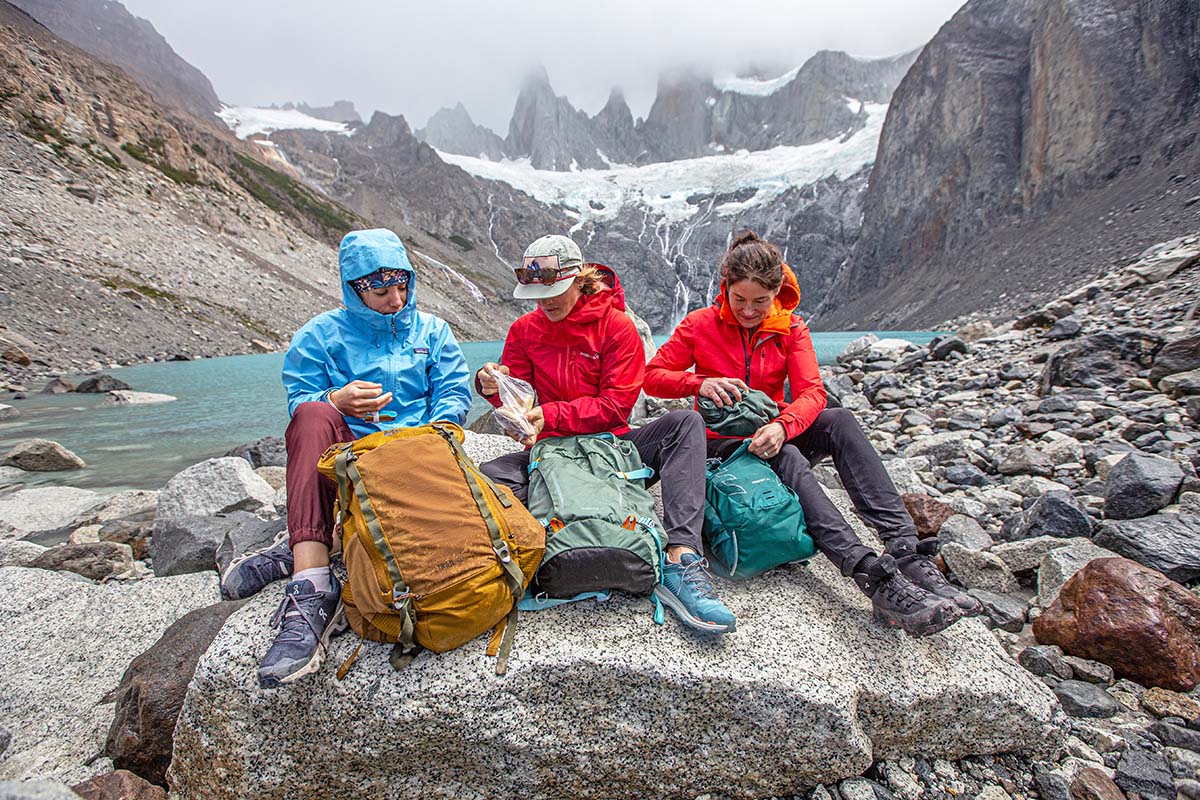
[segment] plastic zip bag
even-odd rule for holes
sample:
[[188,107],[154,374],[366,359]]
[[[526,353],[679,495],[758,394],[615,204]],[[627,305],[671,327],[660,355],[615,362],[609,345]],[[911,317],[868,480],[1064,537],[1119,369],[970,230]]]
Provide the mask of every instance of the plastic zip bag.
[[495,410],[494,418],[504,434],[520,441],[534,434],[534,429],[524,415],[536,406],[536,394],[531,385],[524,381],[504,374],[496,370],[490,370],[489,375],[498,383],[498,391],[502,405]]

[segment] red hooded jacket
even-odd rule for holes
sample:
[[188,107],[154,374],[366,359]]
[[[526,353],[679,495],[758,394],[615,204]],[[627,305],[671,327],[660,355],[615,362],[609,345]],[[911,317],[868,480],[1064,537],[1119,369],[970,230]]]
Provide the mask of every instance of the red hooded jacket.
[[[762,391],[776,401],[781,410],[775,421],[782,424],[789,439],[801,434],[826,406],[826,394],[809,330],[801,318],[793,313],[800,299],[799,287],[791,268],[784,264],[784,280],[771,310],[753,333],[738,323],[728,305],[725,282],[711,306],[694,311],[687,315],[647,365],[644,388],[648,395],[667,398],[696,396],[704,377],[740,378],[752,388]],[[784,402],[785,379],[790,387],[793,400],[789,405]],[[721,438],[709,431],[709,438]],[[695,373],[685,371],[695,365]]]
[[[629,431],[627,420],[640,393],[645,372],[645,350],[635,325],[625,311],[624,294],[616,275],[608,266],[596,264],[609,288],[582,297],[564,320],[552,323],[539,308],[522,315],[509,327],[500,362],[509,368],[512,376],[529,382],[534,388],[546,422],[539,438],[607,432],[619,434]],[[498,394],[486,398],[494,407],[501,405]]]

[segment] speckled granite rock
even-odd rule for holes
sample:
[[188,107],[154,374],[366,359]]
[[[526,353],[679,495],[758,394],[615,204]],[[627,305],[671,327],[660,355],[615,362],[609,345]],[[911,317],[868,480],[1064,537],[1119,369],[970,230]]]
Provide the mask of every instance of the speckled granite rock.
[[41,486],[20,490],[0,497],[0,538],[22,538],[38,532],[55,530],[69,524],[75,517],[103,501],[102,496],[91,490],[62,486]]
[[0,693],[0,717],[12,734],[12,743],[0,759],[0,780],[54,779],[73,784],[112,769],[106,758],[86,763],[103,750],[105,738],[113,717],[113,704],[106,696],[116,686],[129,661],[154,643],[171,623],[190,610],[212,603],[218,597],[215,573],[139,581],[135,583],[98,585],[51,571],[11,567],[0,569],[0,667],[4,689]]
[[508,453],[520,451],[523,447],[508,437],[502,435],[478,433],[467,430],[464,448],[468,455],[480,464]]
[[[673,620],[656,627],[648,599],[619,597],[602,604],[585,603],[522,616],[507,677],[495,677],[483,637],[445,655],[422,654],[401,674],[387,665],[389,647],[368,643],[345,681],[337,683],[330,665],[303,684],[269,693],[258,689],[254,669],[270,643],[269,619],[283,586],[273,586],[232,616],[198,664],[177,728],[169,780],[179,800],[249,797],[357,796],[691,798],[712,790],[731,797],[770,797],[796,793],[803,787],[861,774],[874,760],[912,753],[953,758],[972,753],[1052,750],[1064,740],[1063,716],[1050,690],[1008,658],[979,620],[962,620],[941,634],[917,641],[871,620],[867,600],[820,557],[808,568],[784,568],[747,584],[720,583],[721,594],[738,615],[738,632],[716,640],[690,636]],[[355,636],[342,636],[331,645],[331,661],[337,665],[355,647]],[[862,533],[843,492],[834,499]]]

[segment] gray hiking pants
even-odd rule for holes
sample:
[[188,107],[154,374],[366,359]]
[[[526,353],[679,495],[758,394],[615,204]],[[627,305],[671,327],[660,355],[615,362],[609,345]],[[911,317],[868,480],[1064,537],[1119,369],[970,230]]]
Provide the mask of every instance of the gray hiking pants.
[[[699,413],[689,410],[676,410],[637,429],[618,436],[635,444],[644,463],[655,471],[655,476],[646,482],[648,487],[661,480],[667,546],[682,545],[703,553],[701,534],[703,522],[705,475],[705,427]],[[480,465],[480,469],[493,480],[510,488],[522,503],[527,500],[529,451],[522,451],[502,456]]]
[[[818,547],[847,577],[862,559],[875,553],[860,540],[853,529],[826,495],[810,467],[826,457],[830,457],[859,515],[876,529],[883,540],[901,537],[917,537],[916,529],[890,477],[852,412],[841,408],[824,410],[804,432],[787,441],[776,456],[768,461],[781,480],[798,494],[810,535]],[[709,457],[726,457],[741,444],[741,439],[713,439],[708,442]]]

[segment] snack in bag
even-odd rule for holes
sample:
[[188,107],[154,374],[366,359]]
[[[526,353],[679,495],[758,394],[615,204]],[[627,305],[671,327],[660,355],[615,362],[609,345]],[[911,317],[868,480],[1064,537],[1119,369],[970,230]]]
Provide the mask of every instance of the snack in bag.
[[503,433],[519,441],[534,434],[534,429],[524,415],[536,406],[536,394],[529,383],[502,373],[497,370],[490,370],[489,375],[498,383],[498,391],[502,405],[496,409],[494,417]]

